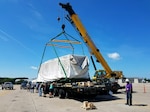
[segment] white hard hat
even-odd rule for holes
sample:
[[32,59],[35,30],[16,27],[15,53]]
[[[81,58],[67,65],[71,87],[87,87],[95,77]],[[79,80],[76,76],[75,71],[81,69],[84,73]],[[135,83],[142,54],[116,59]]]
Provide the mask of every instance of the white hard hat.
[[129,79],[124,80],[127,82],[129,82]]

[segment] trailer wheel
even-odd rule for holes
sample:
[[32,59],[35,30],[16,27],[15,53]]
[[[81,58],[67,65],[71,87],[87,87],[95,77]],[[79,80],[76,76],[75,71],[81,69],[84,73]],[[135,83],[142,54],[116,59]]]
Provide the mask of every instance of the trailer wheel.
[[56,88],[54,88],[53,94],[54,96],[58,96],[58,89]]
[[66,92],[65,94],[65,98],[70,98],[71,97],[71,93],[70,92]]
[[59,98],[65,98],[65,91],[62,89],[60,89],[59,92]]

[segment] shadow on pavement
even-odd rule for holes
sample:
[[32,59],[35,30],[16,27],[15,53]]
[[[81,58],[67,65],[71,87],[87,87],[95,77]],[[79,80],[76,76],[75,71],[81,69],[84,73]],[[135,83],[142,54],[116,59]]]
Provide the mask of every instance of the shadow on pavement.
[[[113,94],[126,94],[126,92],[124,91],[120,91],[116,93]],[[139,93],[137,91],[133,91],[132,93]]]
[[149,106],[146,104],[134,104],[131,106]]
[[91,98],[84,98],[86,97],[82,98],[84,97],[73,98],[73,99],[81,102],[86,101],[92,102],[96,102],[109,101],[121,99],[123,98],[119,98],[115,96],[107,95],[98,95],[98,96]]

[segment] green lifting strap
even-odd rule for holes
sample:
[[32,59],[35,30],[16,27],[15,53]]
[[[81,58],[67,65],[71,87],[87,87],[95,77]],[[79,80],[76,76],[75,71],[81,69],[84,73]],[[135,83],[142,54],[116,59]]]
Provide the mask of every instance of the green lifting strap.
[[[55,37],[51,39],[51,41],[55,40],[55,39],[63,34],[67,40],[69,40],[66,34],[67,34],[64,30]],[[69,43],[73,50],[72,54],[74,54],[74,48],[72,44],[73,43]],[[71,35],[70,37],[72,37]],[[69,36],[69,35],[68,34],[68,36]]]
[[[80,43],[81,43],[79,40],[76,39],[72,36],[64,31],[63,34],[64,32],[65,37],[69,40],[67,37],[67,36],[70,37],[76,41]],[[83,55],[85,55],[84,50],[82,44],[81,44],[81,48],[82,48]],[[73,52],[74,54],[74,51]]]
[[46,44],[44,48],[43,55],[42,53],[42,57],[38,71],[38,74],[36,75],[38,75],[43,61],[44,55],[46,50],[47,44]]
[[[45,54],[46,48],[49,44],[50,42],[52,46],[57,57],[60,64],[65,75],[65,79],[67,79],[67,75],[65,70],[63,66],[59,57],[55,48],[55,46],[52,42],[52,40],[53,40],[62,35],[63,33],[65,37],[68,41],[69,40],[67,36],[71,37],[72,38],[78,42],[81,42],[79,41],[70,35],[68,34],[63,30],[63,31],[53,38],[48,42],[46,44],[44,48],[44,50],[42,56],[42,57],[38,71],[38,73],[39,73],[43,60]],[[84,55],[84,52],[82,44],[81,45],[83,53]],[[70,43],[71,47],[74,49],[73,45]],[[74,51],[73,52],[74,54]]]
[[67,79],[67,75],[65,70],[63,66],[59,57],[54,46],[52,42],[51,41],[52,45],[52,46],[54,50],[60,64],[65,75],[65,79]]

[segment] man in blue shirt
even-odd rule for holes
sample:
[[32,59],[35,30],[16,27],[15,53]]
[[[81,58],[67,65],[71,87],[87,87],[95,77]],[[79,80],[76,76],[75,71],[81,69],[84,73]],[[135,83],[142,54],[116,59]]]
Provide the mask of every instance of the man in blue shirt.
[[128,82],[130,81],[127,79],[126,80],[126,84],[127,82],[126,87],[126,96],[127,100],[126,105],[130,105],[128,106],[132,105],[132,84]]

